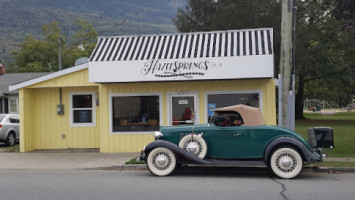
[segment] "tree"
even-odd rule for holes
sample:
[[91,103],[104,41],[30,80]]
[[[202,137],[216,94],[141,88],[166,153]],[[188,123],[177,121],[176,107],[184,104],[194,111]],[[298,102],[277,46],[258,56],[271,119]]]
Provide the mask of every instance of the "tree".
[[15,60],[11,67],[12,71],[23,72],[33,72],[54,71],[58,70],[58,36],[61,41],[62,66],[65,68],[73,66],[76,59],[83,57],[89,57],[96,43],[97,37],[97,32],[93,29],[92,25],[82,20],[77,19],[76,22],[78,29],[71,38],[61,33],[58,22],[54,21],[47,25],[42,26],[42,39],[36,39],[29,35],[23,43],[21,43],[18,51],[13,52],[14,58]]
[[[345,8],[349,10],[348,13],[353,13],[354,4],[349,0],[327,0],[321,1],[303,0],[299,0],[295,2],[297,7],[296,26],[296,43],[295,47],[296,53],[295,57],[296,79],[296,118],[303,118],[303,100],[305,96],[317,97],[322,96],[326,96],[325,100],[329,99],[338,99],[338,105],[343,101],[339,99],[348,99],[355,93],[354,66],[354,44],[354,39],[350,38],[355,35],[351,30],[344,28],[344,24],[349,24],[349,21],[345,22],[335,17],[335,11],[342,2],[349,2]],[[239,29],[261,27],[274,27],[274,53],[275,78],[278,73],[280,50],[281,5],[275,0],[218,0],[190,0],[184,9],[179,9],[176,17],[173,21],[179,31],[183,32],[198,31],[206,31],[232,29]]]
[[319,98],[323,95],[328,100],[338,98],[344,90],[348,86],[354,82],[354,67],[346,57],[348,53],[353,51],[353,47],[348,45],[350,38],[350,32],[343,29],[343,23],[335,18],[333,14],[336,6],[336,1],[329,0],[327,1],[319,1],[306,0],[298,2],[296,33],[296,64],[297,86],[296,109],[296,118],[303,118],[303,101],[305,96],[313,98]]
[[[190,0],[184,9],[178,9],[176,18],[172,19],[177,29],[181,32],[208,31],[238,29],[242,29],[266,27],[273,27],[274,31],[274,39],[275,65],[278,67],[280,51],[280,40],[281,18],[281,5],[275,0],[218,0],[220,1],[212,0]],[[275,75],[278,74],[278,68],[275,68]]]

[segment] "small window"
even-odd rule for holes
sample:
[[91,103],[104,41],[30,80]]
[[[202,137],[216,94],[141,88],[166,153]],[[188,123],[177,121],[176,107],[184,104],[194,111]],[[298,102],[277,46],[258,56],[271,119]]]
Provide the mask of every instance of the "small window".
[[18,113],[18,99],[9,99],[9,113]]
[[96,125],[95,118],[96,118],[95,111],[95,97],[93,92],[87,92],[89,93],[82,92],[84,93],[71,93],[70,96],[70,122],[71,126],[94,126]]
[[226,127],[236,126],[240,126],[244,124],[243,121],[243,120],[239,113],[235,112],[215,112],[213,116],[212,122],[217,126]]

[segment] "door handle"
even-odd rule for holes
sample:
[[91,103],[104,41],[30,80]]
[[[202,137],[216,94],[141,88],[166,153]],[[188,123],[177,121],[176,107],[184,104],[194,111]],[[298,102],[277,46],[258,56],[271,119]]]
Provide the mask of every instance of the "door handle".
[[233,136],[237,137],[241,135],[239,133],[235,133]]

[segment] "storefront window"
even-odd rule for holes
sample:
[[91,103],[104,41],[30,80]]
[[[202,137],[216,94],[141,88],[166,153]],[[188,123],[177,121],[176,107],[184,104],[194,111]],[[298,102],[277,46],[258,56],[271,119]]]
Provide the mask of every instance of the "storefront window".
[[72,126],[91,126],[95,125],[95,105],[94,94],[92,93],[71,93],[71,123]]
[[159,130],[160,113],[159,102],[159,95],[150,95],[148,96],[112,96],[112,132],[131,132],[154,131]]
[[259,99],[259,93],[229,93],[227,94],[209,94],[207,95],[208,103],[208,121],[210,121],[210,119],[213,113],[212,109],[218,108],[235,105],[240,104],[242,104],[247,105],[255,107],[259,107],[260,104]]

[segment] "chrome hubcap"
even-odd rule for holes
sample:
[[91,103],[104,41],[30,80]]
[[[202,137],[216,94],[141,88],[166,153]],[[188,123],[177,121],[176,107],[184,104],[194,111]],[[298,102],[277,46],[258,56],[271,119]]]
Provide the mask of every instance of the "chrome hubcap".
[[190,153],[195,155],[198,156],[202,151],[202,146],[197,140],[193,139],[194,140],[189,140],[184,144],[183,148]]
[[289,168],[291,165],[291,160],[289,158],[286,158],[282,159],[281,163],[284,168]]
[[167,161],[165,157],[165,156],[160,155],[160,156],[157,157],[156,161],[159,166],[164,166],[165,165]]
[[279,170],[286,173],[291,172],[295,169],[297,165],[297,161],[293,154],[287,153],[283,153],[279,155],[276,160],[276,165]]
[[153,158],[153,161],[152,161],[155,168],[160,170],[164,170],[168,168],[171,164],[171,158],[168,153],[164,152],[159,152],[158,154],[157,152]]
[[188,143],[187,150],[187,151],[193,154],[195,154],[197,150],[197,145],[194,143],[190,143],[189,145]]

